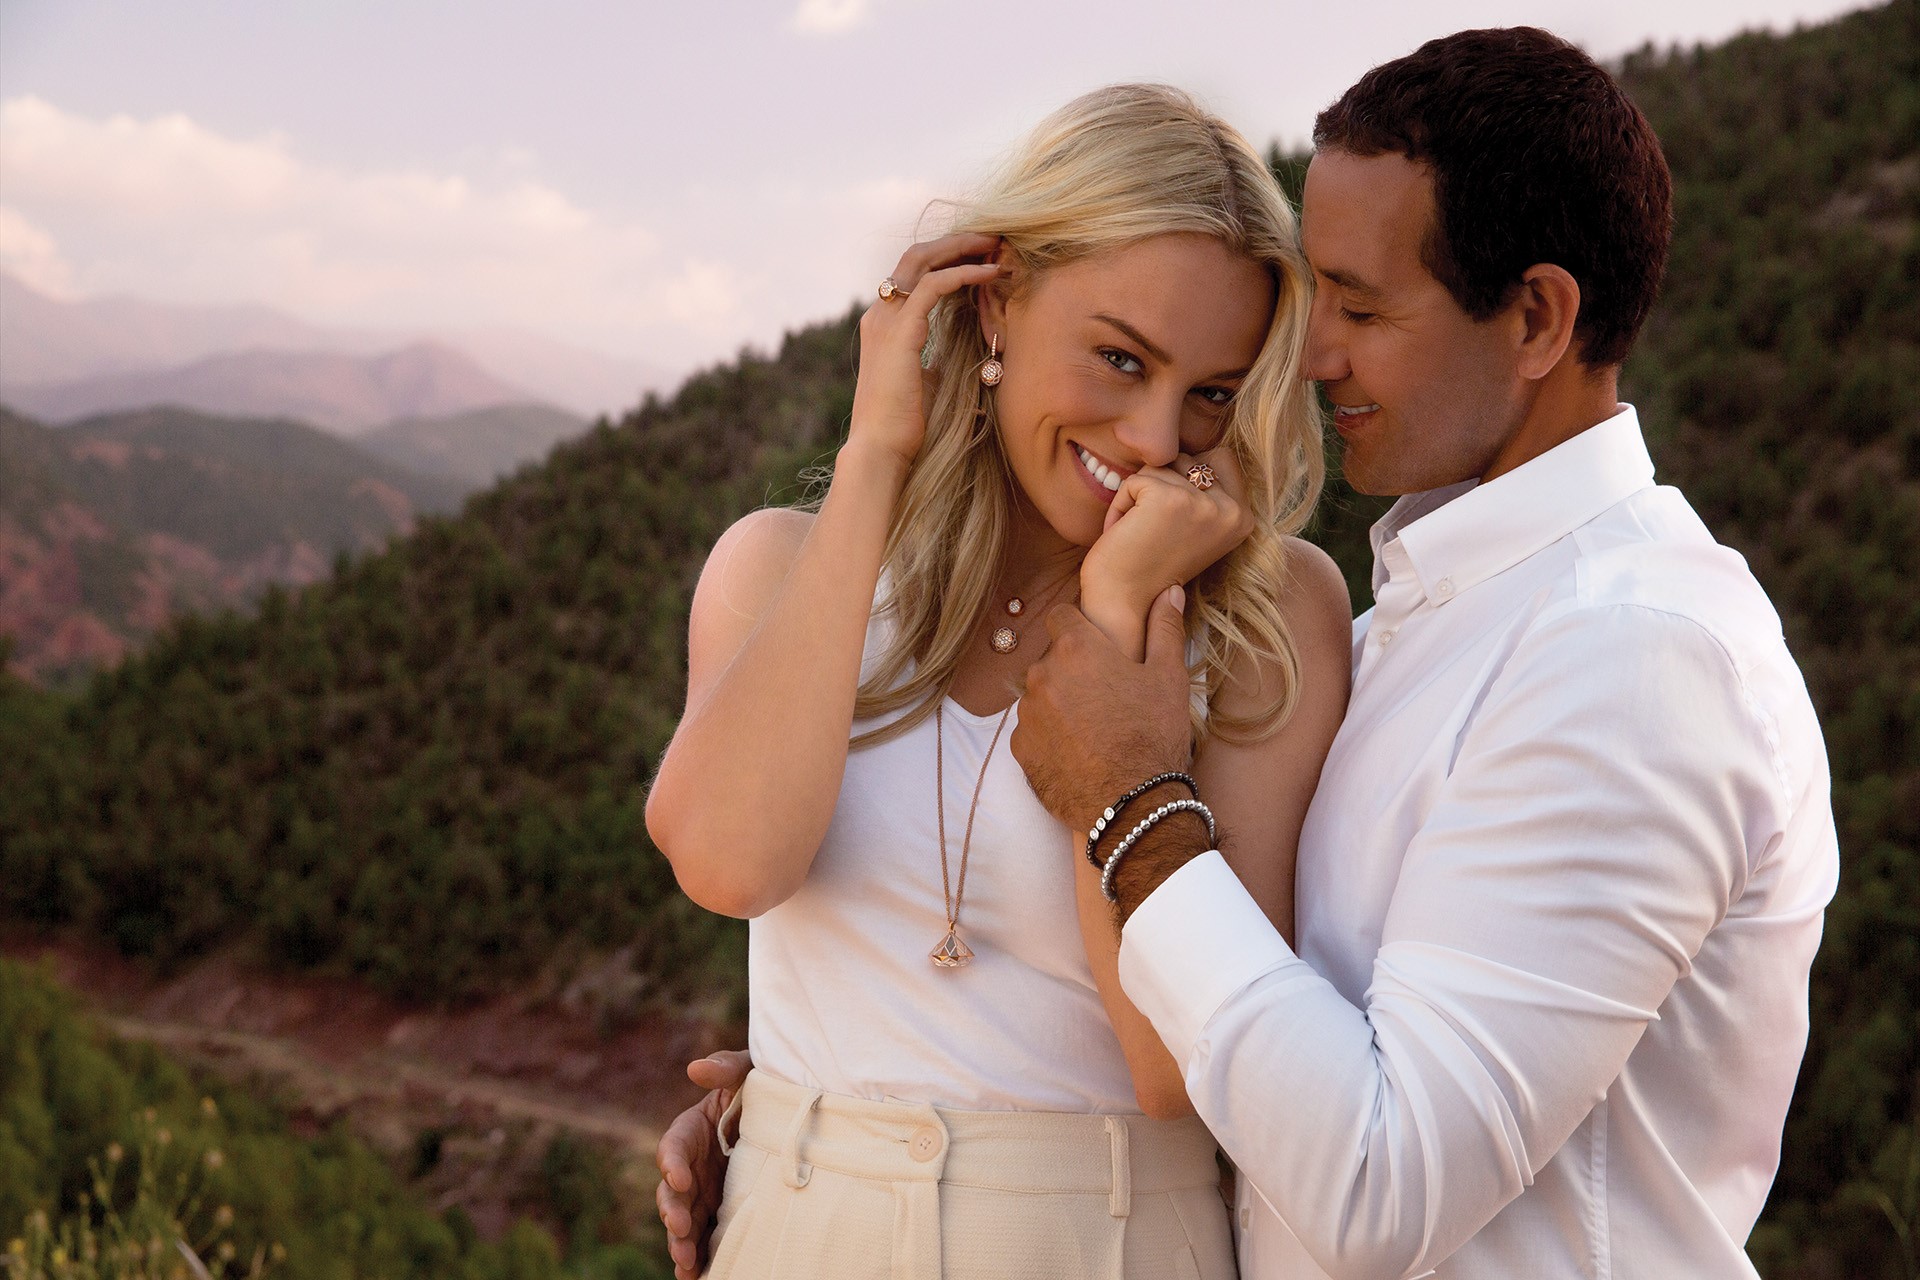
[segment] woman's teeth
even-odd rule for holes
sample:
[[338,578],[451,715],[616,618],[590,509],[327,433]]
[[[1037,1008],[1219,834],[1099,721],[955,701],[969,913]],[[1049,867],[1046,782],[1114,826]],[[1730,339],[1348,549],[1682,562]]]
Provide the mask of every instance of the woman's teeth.
[[1075,450],[1084,467],[1109,491],[1117,491],[1122,479],[1121,475],[1100,463],[1095,457],[1075,444]]
[[1379,405],[1375,403],[1361,406],[1335,406],[1335,413],[1337,418],[1345,418],[1373,412],[1379,410]]

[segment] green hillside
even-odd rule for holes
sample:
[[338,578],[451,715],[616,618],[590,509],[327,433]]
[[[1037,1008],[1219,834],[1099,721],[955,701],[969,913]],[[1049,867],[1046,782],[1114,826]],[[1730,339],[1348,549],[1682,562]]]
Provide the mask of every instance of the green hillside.
[[402,419],[355,437],[356,446],[419,474],[451,477],[471,489],[483,488],[522,465],[542,458],[556,443],[583,433],[590,423],[577,415],[538,402],[494,406],[443,417]]
[[[13,681],[0,689],[0,919],[85,930],[165,963],[237,939],[265,962],[357,974],[391,992],[446,1000],[503,988],[580,952],[642,940],[635,962],[661,999],[738,998],[741,932],[681,900],[640,824],[641,787],[679,709],[686,601],[707,546],[742,511],[792,496],[798,471],[834,447],[851,405],[852,316],[790,337],[774,357],[747,356],[574,441],[387,551],[362,557],[300,595],[270,594],[256,619],[190,619],[79,694],[55,697]],[[1920,537],[1920,3],[1902,1],[1786,37],[1745,37],[1711,50],[1632,55],[1623,75],[1666,141],[1677,179],[1678,232],[1666,296],[1626,374],[1666,481],[1681,485],[1719,536],[1746,554],[1781,610],[1828,730],[1845,871],[1815,975],[1814,1032],[1775,1193],[1751,1250],[1770,1280],[1912,1275],[1920,1232],[1920,1008],[1911,980],[1920,967],[1920,609],[1911,590]],[[1378,508],[1333,485],[1318,535],[1363,588],[1366,523]]]
[[471,486],[397,466],[317,429],[287,420],[238,419],[168,408],[108,414],[64,428],[50,428],[0,408],[0,559],[7,571],[0,588],[0,631],[13,639],[13,660],[21,670],[41,676],[110,663],[176,612],[217,610],[252,603],[270,581],[307,582],[325,575],[336,555],[378,549],[422,513],[454,511]]

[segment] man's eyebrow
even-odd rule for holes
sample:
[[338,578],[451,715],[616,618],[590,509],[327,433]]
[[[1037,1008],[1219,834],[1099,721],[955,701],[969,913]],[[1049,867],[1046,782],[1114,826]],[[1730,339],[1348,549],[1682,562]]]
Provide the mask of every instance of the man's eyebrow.
[[1335,285],[1362,299],[1378,301],[1385,296],[1378,288],[1350,273],[1338,270],[1321,270],[1318,274]]
[[1142,347],[1151,356],[1163,364],[1172,363],[1172,359],[1165,350],[1150,340],[1132,325],[1123,320],[1105,313],[1096,313],[1093,318],[1107,324],[1120,331]]

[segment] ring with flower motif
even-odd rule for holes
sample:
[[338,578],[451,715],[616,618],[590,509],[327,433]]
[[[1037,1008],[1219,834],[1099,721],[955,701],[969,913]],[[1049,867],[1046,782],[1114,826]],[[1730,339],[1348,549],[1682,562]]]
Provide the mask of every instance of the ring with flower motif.
[[1189,468],[1186,473],[1187,480],[1195,489],[1203,491],[1210,489],[1215,486],[1217,477],[1214,471],[1208,464],[1198,463]]

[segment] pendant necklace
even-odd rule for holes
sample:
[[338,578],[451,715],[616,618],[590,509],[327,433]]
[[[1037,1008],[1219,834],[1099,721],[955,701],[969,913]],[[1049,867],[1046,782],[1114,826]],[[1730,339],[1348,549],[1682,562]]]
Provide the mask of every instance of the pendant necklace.
[[[992,632],[989,642],[994,652],[1004,655],[1012,653],[1018,647],[1019,635],[1011,625],[1002,625]],[[1009,617],[1018,618],[1027,612],[1028,604],[1018,595],[1009,598],[1003,608]],[[1077,573],[1079,566],[1075,567],[1048,588],[1048,594],[1055,592]]]
[[945,935],[929,954],[933,963],[944,970],[965,966],[975,955],[959,936],[958,927],[962,899],[964,894],[974,820],[990,761],[1013,708],[1012,703],[1002,712],[980,770],[968,814],[956,885],[950,882],[944,817],[943,706],[936,703],[936,765],[937,817],[947,929]]

